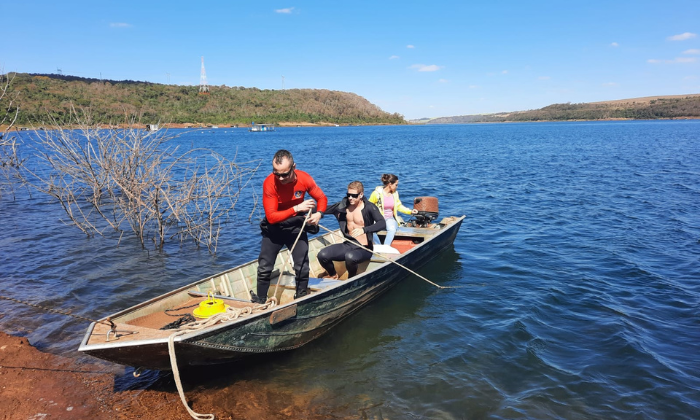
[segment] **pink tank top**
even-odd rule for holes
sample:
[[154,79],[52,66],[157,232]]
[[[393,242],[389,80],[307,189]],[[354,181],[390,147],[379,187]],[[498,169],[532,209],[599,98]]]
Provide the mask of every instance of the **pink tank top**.
[[394,200],[393,195],[383,195],[383,199],[384,215],[385,219],[392,218],[393,218],[393,211],[395,203]]

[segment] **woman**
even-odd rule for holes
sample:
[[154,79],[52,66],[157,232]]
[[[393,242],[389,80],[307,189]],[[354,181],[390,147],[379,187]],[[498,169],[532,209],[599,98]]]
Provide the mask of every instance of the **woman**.
[[[393,174],[383,174],[381,178],[383,186],[378,186],[371,194],[369,201],[375,204],[383,214],[386,221],[386,228],[387,234],[384,241],[384,245],[391,245],[398,226],[397,217],[399,212],[410,215],[418,213],[416,209],[412,210],[402,205],[397,192],[398,184],[398,177]],[[376,244],[381,244],[378,236],[374,233],[374,240]]]

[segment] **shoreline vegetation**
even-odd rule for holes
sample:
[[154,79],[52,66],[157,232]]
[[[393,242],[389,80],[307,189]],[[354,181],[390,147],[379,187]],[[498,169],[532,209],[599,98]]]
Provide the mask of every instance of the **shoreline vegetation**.
[[647,97],[588,103],[577,103],[555,104],[534,110],[487,114],[455,116],[451,117],[428,118],[408,121],[413,124],[455,124],[478,123],[519,122],[591,121],[643,120],[666,119],[700,119],[700,94],[689,94],[687,95],[675,95]]
[[134,124],[156,124],[175,127],[191,125],[196,128],[205,128],[213,126],[250,126],[252,122],[281,125],[388,125],[407,124],[403,116],[397,113],[392,114],[384,111],[364,98],[353,93],[318,89],[262,90],[257,88],[210,86],[208,94],[200,94],[198,86],[168,85],[144,82],[91,79],[65,75],[44,74],[9,73],[6,78],[12,80],[11,89],[19,94],[15,103],[19,111],[15,125],[21,127],[63,126],[76,109],[88,111],[93,124],[134,128]]
[[[250,128],[253,124],[210,124],[188,123],[166,123],[157,124],[159,129],[197,129],[204,130],[215,129],[238,128],[245,129]],[[0,124],[0,133],[5,131],[44,130],[81,129],[85,128],[83,125],[74,123],[65,124],[46,124],[38,125],[34,124],[26,125],[17,125],[9,126]],[[127,123],[105,124],[98,123],[90,126],[93,129],[115,129],[119,130],[126,129],[146,129],[149,124],[137,122],[125,122]],[[333,127],[337,124],[329,123],[289,122],[281,122],[274,125],[278,127]],[[356,124],[359,125],[397,125],[395,124]]]
[[196,129],[250,127],[252,122],[272,124],[282,127],[317,127],[343,125],[465,124],[472,123],[581,121],[651,120],[656,119],[700,119],[700,94],[658,96],[599,102],[554,104],[534,110],[417,119],[408,121],[400,114],[386,112],[362,97],[353,93],[318,89],[263,90],[256,88],[209,86],[209,94],[200,95],[198,86],[168,85],[127,80],[120,81],[85,78],[67,75],[46,74],[9,73],[5,77],[12,80],[11,89],[18,94],[13,106],[19,110],[13,130],[36,129],[74,128],[69,123],[71,113],[77,109],[89,111],[91,123],[107,129],[144,128],[149,124],[158,124],[162,128],[192,128]]

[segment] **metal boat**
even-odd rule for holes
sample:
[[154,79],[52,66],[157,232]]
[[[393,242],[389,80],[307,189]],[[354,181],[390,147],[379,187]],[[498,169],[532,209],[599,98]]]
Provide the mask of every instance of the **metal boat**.
[[[166,370],[171,369],[168,345],[171,339],[180,367],[223,363],[261,354],[293,350],[317,338],[388,289],[411,274],[401,266],[415,270],[452,245],[465,216],[443,218],[440,222],[419,224],[414,227],[400,227],[391,246],[397,251],[393,253],[378,253],[369,261],[362,264],[357,275],[349,279],[343,263],[335,263],[340,279],[332,280],[322,278],[325,273],[316,258],[319,251],[326,246],[343,240],[338,230],[321,235],[309,240],[310,280],[310,293],[296,300],[292,274],[285,273],[285,259],[289,258],[289,250],[283,249],[278,256],[273,274],[268,303],[264,305],[250,303],[250,291],[256,288],[257,259],[236,267],[192,283],[109,316],[90,325],[78,350],[92,356],[120,364],[149,369]],[[192,313],[192,308],[218,299],[237,313],[236,318],[189,330],[186,323],[177,328],[164,329],[174,320]]]
[[260,132],[275,131],[275,128],[274,124],[260,124],[252,123],[251,128],[248,130],[251,132]]

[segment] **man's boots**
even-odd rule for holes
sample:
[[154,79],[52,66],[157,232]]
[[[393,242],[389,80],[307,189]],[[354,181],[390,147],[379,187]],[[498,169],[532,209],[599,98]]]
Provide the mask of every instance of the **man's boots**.
[[264,304],[266,302],[266,298],[264,298],[260,296],[257,295],[254,291],[250,290],[251,300],[252,303],[260,304]]
[[308,281],[303,281],[305,282],[301,282],[297,283],[296,293],[295,294],[294,299],[298,299],[307,295],[308,293]]

